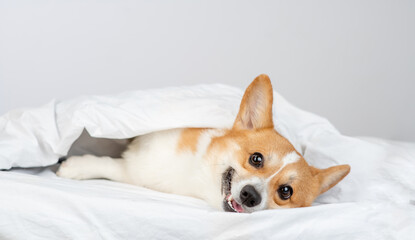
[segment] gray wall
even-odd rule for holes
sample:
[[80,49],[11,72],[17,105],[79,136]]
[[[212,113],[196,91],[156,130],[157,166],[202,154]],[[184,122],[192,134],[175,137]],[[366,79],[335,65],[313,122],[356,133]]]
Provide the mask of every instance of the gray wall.
[[31,107],[43,104],[54,98],[64,99],[83,94],[95,94],[114,93],[127,90],[204,83],[224,83],[243,88],[259,73],[267,73],[271,76],[275,89],[299,107],[326,117],[346,135],[362,135],[404,140],[415,140],[415,33],[415,1],[358,0],[340,1],[189,1],[119,1],[115,0],[31,1],[0,1],[0,114],[17,107]]

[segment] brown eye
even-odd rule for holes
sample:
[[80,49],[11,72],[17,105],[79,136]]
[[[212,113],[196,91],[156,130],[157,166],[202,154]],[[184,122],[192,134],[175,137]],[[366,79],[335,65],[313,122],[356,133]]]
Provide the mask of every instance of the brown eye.
[[249,161],[250,165],[254,166],[255,168],[259,168],[263,167],[263,163],[264,159],[262,154],[257,152],[254,153],[250,156]]
[[288,200],[292,195],[293,194],[293,190],[291,186],[287,185],[283,185],[279,187],[278,191],[279,197],[283,200]]

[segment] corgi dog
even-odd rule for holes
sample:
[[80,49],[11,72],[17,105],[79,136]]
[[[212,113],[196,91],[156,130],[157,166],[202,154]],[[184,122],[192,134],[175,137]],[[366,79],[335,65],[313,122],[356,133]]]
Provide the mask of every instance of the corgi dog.
[[273,92],[270,79],[267,75],[261,74],[247,88],[242,99],[238,114],[231,129],[195,128],[172,129],[152,133],[136,137],[128,146],[121,158],[99,157],[88,155],[71,157],[62,163],[57,172],[57,176],[73,179],[91,179],[102,178],[140,186],[168,193],[185,195],[202,199],[215,208],[230,212],[247,213],[268,209],[303,207],[310,206],[316,197],[330,189],[346,176],[350,171],[350,165],[333,166],[326,169],[319,169],[309,165],[291,143],[274,129],[272,108],[273,100]]

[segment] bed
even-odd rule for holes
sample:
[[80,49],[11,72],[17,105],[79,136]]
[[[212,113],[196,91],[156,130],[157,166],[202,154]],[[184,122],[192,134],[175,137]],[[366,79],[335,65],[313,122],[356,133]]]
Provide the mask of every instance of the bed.
[[381,139],[343,136],[326,119],[293,106],[278,93],[274,93],[274,120],[277,131],[290,140],[310,164],[319,167],[327,167],[337,164],[351,164],[351,172],[343,181],[317,199],[313,206],[305,208],[269,210],[246,214],[225,213],[212,208],[201,200],[189,197],[167,194],[135,186],[104,180],[92,180],[80,181],[58,178],[55,173],[61,158],[70,155],[89,153],[100,155],[119,155],[129,138],[154,131],[183,127],[230,127],[236,115],[243,92],[239,89],[224,85],[216,84],[125,92],[116,95],[88,96],[62,101],[53,101],[39,108],[14,110],[0,117],[0,235],[0,239],[261,239],[412,239],[415,235],[415,143],[389,141]]

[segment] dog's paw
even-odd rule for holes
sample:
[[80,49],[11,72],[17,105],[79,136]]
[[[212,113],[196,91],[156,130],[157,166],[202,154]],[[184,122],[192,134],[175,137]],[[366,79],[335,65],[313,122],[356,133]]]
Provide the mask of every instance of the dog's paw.
[[77,180],[85,179],[85,177],[83,173],[85,169],[84,170],[85,161],[88,156],[73,156],[62,162],[57,172],[56,173],[57,176],[65,178],[74,179],[79,179]]

